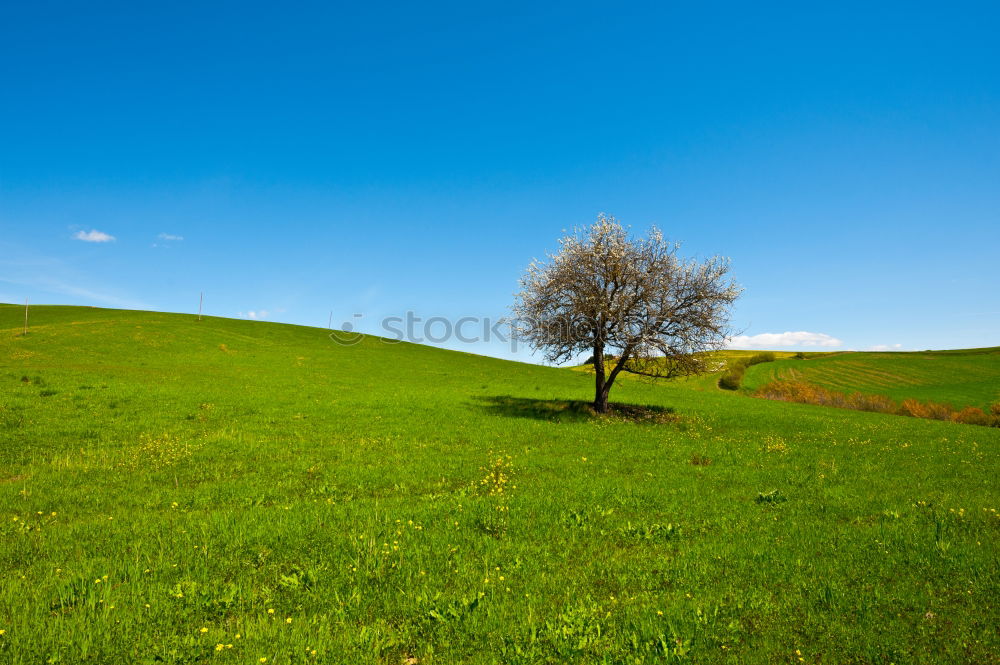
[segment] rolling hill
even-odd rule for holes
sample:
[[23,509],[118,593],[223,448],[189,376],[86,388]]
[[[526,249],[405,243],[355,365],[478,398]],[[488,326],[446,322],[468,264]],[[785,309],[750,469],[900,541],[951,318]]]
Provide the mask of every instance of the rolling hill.
[[[1000,429],[750,399],[690,382],[621,381],[611,399],[634,406],[612,417],[593,417],[579,403],[592,397],[587,374],[369,338],[339,347],[323,329],[187,315],[56,306],[34,307],[29,335],[21,336],[21,308],[0,308],[0,663],[524,663],[551,662],[846,663],[997,662],[1000,657],[1000,485]],[[834,358],[773,363],[825,366]]]
[[879,353],[857,352],[818,355],[804,360],[786,358],[748,368],[743,386],[752,390],[777,378],[794,377],[834,390],[885,395],[897,400],[910,398],[926,401],[944,402],[957,407],[971,406],[986,409],[992,404],[1000,402],[1000,347],[978,349],[939,351]]

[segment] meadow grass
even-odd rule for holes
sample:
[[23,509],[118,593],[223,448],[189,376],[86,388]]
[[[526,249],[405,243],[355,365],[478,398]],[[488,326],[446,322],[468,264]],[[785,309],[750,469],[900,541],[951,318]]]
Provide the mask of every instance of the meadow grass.
[[20,336],[20,309],[0,305],[0,663],[584,663],[1000,663],[1000,486],[1000,429],[758,400],[716,389],[706,378],[675,382],[619,381],[611,400],[633,406],[596,418],[582,405],[593,396],[591,375],[367,338],[351,348],[333,344],[323,329],[182,315],[63,307],[36,307],[28,336]]

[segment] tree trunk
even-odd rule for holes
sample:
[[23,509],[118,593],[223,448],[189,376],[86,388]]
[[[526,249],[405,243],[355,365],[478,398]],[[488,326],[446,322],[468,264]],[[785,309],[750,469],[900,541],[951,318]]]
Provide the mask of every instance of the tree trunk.
[[607,413],[609,409],[609,396],[610,390],[618,375],[622,371],[632,352],[632,347],[626,347],[615,363],[611,372],[607,375],[604,360],[604,347],[595,345],[595,371],[596,377],[594,408],[598,413]]
[[608,410],[608,390],[609,386],[606,385],[606,380],[604,358],[604,350],[603,345],[595,344],[594,351],[595,387],[595,398],[593,404],[595,411],[599,413],[606,413]]
[[597,392],[593,406],[596,412],[601,413],[607,413],[609,409],[608,396],[609,398],[609,392],[606,388]]

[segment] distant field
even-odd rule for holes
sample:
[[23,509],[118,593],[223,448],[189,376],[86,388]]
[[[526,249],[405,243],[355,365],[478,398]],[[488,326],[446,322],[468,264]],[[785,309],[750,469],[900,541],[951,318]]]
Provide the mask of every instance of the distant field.
[[881,394],[900,400],[908,398],[949,403],[957,407],[972,406],[987,409],[991,404],[1000,402],[1000,347],[981,349],[895,353],[841,353],[809,358],[805,360],[785,359],[752,367],[746,373],[743,386],[751,390],[779,377],[797,376],[806,381],[839,391]]
[[[20,337],[22,309],[0,305],[0,664],[309,663],[453,664],[458,663],[1000,663],[1000,429],[760,400],[713,388],[712,377],[656,384],[624,379],[611,400],[645,407],[651,421],[592,417],[572,402],[592,398],[591,375],[367,338],[355,346],[337,346],[323,329],[185,315],[66,307],[35,307],[29,336]],[[844,356],[802,361],[781,360],[773,367],[823,367]]]
[[[730,350],[707,351],[709,369],[716,370],[700,375],[678,379],[674,383],[684,383],[686,387],[698,389],[709,388],[715,389],[718,379],[717,371],[722,369],[729,363],[749,358],[763,352],[758,350]],[[769,351],[766,353],[773,353],[777,359],[792,358],[796,352],[780,351]],[[577,371],[593,374],[592,365],[582,365],[571,368]],[[647,380],[639,375],[631,375],[622,372],[621,377],[627,380]]]
[[[711,352],[711,356],[722,359],[729,360],[736,360],[749,358],[755,355],[766,352],[761,350],[721,350]],[[795,352],[783,351],[765,351],[768,353],[772,353],[779,359],[790,358],[795,356]]]

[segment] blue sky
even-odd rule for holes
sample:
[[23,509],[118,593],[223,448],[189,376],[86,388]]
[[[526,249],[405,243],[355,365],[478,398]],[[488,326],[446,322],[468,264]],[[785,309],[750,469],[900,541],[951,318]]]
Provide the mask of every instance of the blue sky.
[[[360,329],[378,332],[386,315],[502,317],[528,261],[553,249],[562,230],[610,212],[640,233],[655,223],[690,256],[727,255],[746,292],[733,313],[741,344],[779,348],[952,348],[1000,344],[1000,41],[997,3],[631,3],[162,3],[30,3],[4,3],[0,16],[0,300],[194,311],[204,290],[206,314],[325,326],[332,309],[335,325],[361,312]],[[499,343],[466,345],[453,340],[444,346],[528,360]]]

